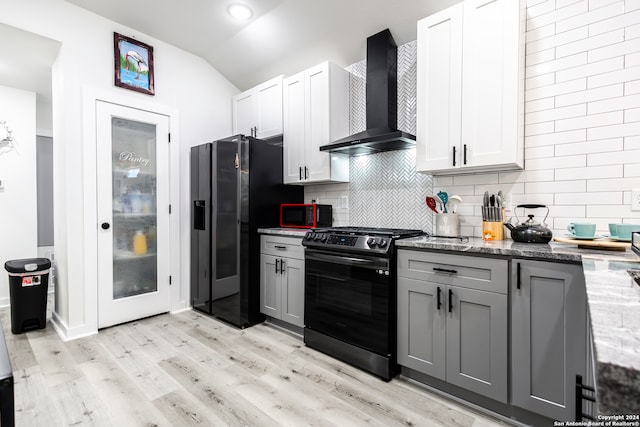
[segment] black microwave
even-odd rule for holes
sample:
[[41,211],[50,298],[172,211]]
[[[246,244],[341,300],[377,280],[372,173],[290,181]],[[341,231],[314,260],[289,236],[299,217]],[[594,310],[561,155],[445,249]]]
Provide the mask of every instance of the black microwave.
[[332,205],[310,204],[280,204],[280,226],[287,228],[310,228],[331,227],[333,218],[332,215]]

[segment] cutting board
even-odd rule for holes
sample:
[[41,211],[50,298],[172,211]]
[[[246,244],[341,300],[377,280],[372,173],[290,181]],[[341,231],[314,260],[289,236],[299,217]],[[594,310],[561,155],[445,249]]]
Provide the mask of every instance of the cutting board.
[[614,250],[623,251],[630,247],[631,243],[615,241],[607,238],[600,238],[592,240],[588,240],[578,239],[567,237],[554,237],[553,240],[558,242],[565,243],[574,244],[578,245],[578,248],[591,249],[595,249]]

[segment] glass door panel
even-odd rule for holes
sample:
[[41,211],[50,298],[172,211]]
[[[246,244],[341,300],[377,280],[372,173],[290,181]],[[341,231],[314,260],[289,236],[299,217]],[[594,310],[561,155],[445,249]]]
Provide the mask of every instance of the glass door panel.
[[169,169],[169,116],[106,102],[98,101],[96,105],[97,202],[98,222],[97,233],[98,255],[98,327],[101,328],[169,311],[170,260]]
[[111,123],[112,146],[113,236],[113,298],[117,299],[157,291],[157,259],[156,238],[157,232],[156,189],[156,125],[112,116]]

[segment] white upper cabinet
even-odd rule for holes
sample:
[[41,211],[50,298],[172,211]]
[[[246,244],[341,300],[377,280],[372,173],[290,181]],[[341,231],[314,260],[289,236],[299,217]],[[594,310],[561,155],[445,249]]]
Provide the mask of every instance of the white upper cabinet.
[[418,22],[418,59],[417,171],[436,174],[513,169],[524,167],[524,133],[523,110],[524,83],[524,3],[520,0],[467,0],[443,11],[430,16]]
[[283,76],[279,76],[253,88],[234,96],[232,100],[233,106],[233,134],[239,134],[240,133],[249,136],[254,136],[258,138],[269,138],[283,133],[282,100],[282,90]]
[[349,79],[347,71],[329,62],[325,62],[283,80],[284,123],[283,142],[284,168],[284,182],[290,184],[306,184],[324,182],[349,182],[349,157],[345,155],[320,152],[319,147],[348,135],[349,129]]

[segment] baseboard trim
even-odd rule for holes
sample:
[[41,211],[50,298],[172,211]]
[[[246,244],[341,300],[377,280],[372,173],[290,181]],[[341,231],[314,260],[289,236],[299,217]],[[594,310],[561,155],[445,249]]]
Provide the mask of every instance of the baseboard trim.
[[84,325],[77,327],[69,328],[63,320],[59,317],[55,311],[53,311],[51,319],[51,325],[58,335],[63,342],[66,342],[77,339],[96,334],[99,332],[96,328],[89,325]]

